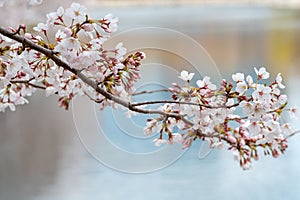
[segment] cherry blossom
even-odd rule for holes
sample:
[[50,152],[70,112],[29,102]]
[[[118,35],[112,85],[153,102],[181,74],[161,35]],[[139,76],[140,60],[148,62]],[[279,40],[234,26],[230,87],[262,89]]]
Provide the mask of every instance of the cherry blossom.
[[60,30],[58,30],[55,35],[55,38],[57,42],[61,42],[63,39],[67,37],[67,35],[64,31]]
[[246,80],[248,84],[249,87],[252,88],[250,87],[254,88],[256,85],[255,83],[254,85],[253,79],[249,74],[246,78]]
[[251,135],[256,136],[260,134],[262,130],[262,125],[259,123],[255,121],[253,121],[247,128],[250,134],[251,132]]
[[85,19],[86,15],[86,11],[87,9],[83,6],[78,3],[72,3],[70,8],[67,8],[65,12],[65,15],[69,17],[74,20],[75,23],[82,23]]
[[116,49],[116,58],[119,59],[123,59],[127,51],[125,47],[123,47],[123,43],[121,42],[119,43],[118,43],[115,49]]
[[294,106],[289,109],[289,113],[292,119],[293,118],[297,118],[298,107]]
[[118,24],[117,26],[117,24],[119,20],[118,18],[114,18],[112,14],[107,14],[104,18],[99,21],[101,24],[101,26],[104,30],[105,31],[109,33],[111,33],[117,31]]
[[[208,76],[196,81],[196,85],[190,84],[195,74],[184,70],[177,77],[185,82],[182,86],[174,82],[168,90],[169,98],[165,100],[135,102],[136,91],[135,84],[140,78],[140,68],[145,55],[142,51],[128,54],[122,42],[118,43],[113,49],[104,49],[104,43],[111,37],[111,33],[117,30],[118,19],[109,14],[100,19],[92,19],[87,14],[87,8],[77,3],[72,3],[70,8],[59,7],[56,11],[48,14],[46,22],[42,22],[33,28],[35,33],[26,33],[26,26],[22,25],[17,29],[7,29],[0,27],[0,81],[0,111],[5,112],[6,108],[15,111],[17,105],[21,105],[29,103],[27,97],[32,95],[38,89],[44,90],[46,96],[57,95],[59,106],[68,109],[73,99],[79,96],[84,96],[97,103],[100,110],[108,106],[115,108],[122,107],[129,116],[139,114],[149,114],[144,130],[145,135],[160,135],[153,141],[156,146],[178,143],[182,145],[182,148],[189,148],[196,139],[209,141],[211,148],[218,147],[225,147],[230,151],[243,169],[250,169],[252,161],[259,159],[261,148],[265,155],[271,155],[277,157],[286,151],[288,138],[297,133],[283,118],[282,111],[289,111],[292,117],[296,114],[296,107],[287,108],[288,97],[281,90],[285,88],[280,72],[274,81],[269,84],[266,80],[270,78],[270,74],[265,67],[254,68],[256,76],[245,75],[244,73],[236,73],[232,75],[233,83],[224,79],[219,86],[215,85]],[[47,33],[55,29],[54,38],[47,37],[54,34]],[[152,105],[155,109],[148,109],[148,105]],[[152,93],[155,91],[147,91],[144,93]]]
[[58,24],[62,22],[62,17],[64,13],[64,8],[60,6],[57,10],[56,12],[52,12],[46,15],[47,17],[47,23],[49,27],[53,27],[56,24]]
[[168,142],[168,140],[157,138],[153,140],[153,141],[155,145],[156,146],[160,146],[164,144],[167,144]]
[[28,0],[27,3],[28,6],[35,6],[39,5],[43,3],[43,0]]
[[258,80],[263,79],[268,79],[270,75],[269,72],[267,72],[265,67],[262,67],[258,69],[256,68],[254,68],[255,71],[258,77]]
[[[210,82],[209,76],[196,82],[198,87],[194,87],[190,85],[180,86],[174,83],[174,88],[169,89],[172,93],[172,98],[178,102],[178,104],[174,104],[167,103],[162,107],[164,112],[169,113],[180,113],[186,117],[185,125],[176,126],[182,131],[183,142],[183,148],[188,148],[196,138],[209,141],[212,148],[219,145],[227,144],[234,154],[240,152],[234,156],[240,161],[241,167],[246,170],[251,168],[251,164],[252,160],[258,160],[258,155],[257,148],[262,147],[266,154],[270,154],[275,157],[278,157],[280,152],[283,153],[287,147],[285,139],[295,132],[289,124],[284,123],[280,120],[281,116],[281,111],[285,108],[287,100],[287,96],[280,91],[281,87],[277,88],[274,83],[277,85],[276,81],[268,85],[265,83],[254,83],[253,78],[248,75],[245,82],[243,73],[237,73],[232,76],[236,83],[235,91],[233,86],[224,79],[219,90]],[[164,139],[164,132],[169,141],[172,141],[172,137],[169,132],[173,127],[167,123],[164,123],[165,118],[156,118],[155,124],[152,123],[151,130],[155,130],[154,126],[162,124],[157,130],[150,133],[160,133],[160,139]],[[269,77],[267,70],[261,69],[257,70],[257,80],[265,79]],[[239,114],[238,106],[242,109],[243,115]],[[185,71],[183,74],[187,75],[190,73]],[[230,122],[238,123],[234,125]],[[282,81],[277,78],[278,82]],[[184,104],[179,103],[184,102]]]
[[279,73],[276,78],[276,83],[280,89],[284,89],[285,87],[282,83],[282,78],[281,73]]
[[252,97],[255,101],[268,102],[271,98],[271,88],[269,86],[265,86],[260,84],[258,86],[257,84],[256,90],[252,93]]
[[183,80],[183,81],[187,81],[187,82],[191,81],[191,80],[194,76],[196,74],[192,73],[188,73],[187,71],[183,70],[180,75],[179,78]]
[[236,82],[240,82],[244,81],[244,74],[242,73],[237,73],[232,75],[232,79]]
[[215,90],[216,89],[216,85],[215,85],[210,81],[210,77],[205,76],[203,79],[204,80],[199,80],[195,83],[197,84],[199,88],[207,88],[211,90]]
[[236,87],[236,91],[241,95],[245,93],[247,91],[248,87],[246,83],[247,82],[241,81],[237,83]]
[[183,134],[177,133],[172,133],[172,136],[170,142],[171,144],[176,143],[181,144],[183,140],[182,135]]
[[38,32],[43,32],[48,30],[49,28],[49,26],[48,25],[43,23],[40,23],[35,27],[33,29]]
[[242,106],[243,112],[245,115],[250,115],[254,113],[254,111],[255,105],[251,102],[246,101],[242,101],[240,104],[241,108]]

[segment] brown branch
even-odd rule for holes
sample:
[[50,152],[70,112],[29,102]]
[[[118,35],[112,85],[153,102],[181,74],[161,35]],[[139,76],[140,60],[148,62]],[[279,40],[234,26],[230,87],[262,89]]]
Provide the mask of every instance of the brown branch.
[[132,94],[132,96],[135,96],[143,94],[149,94],[161,92],[169,92],[169,90],[167,89],[160,89],[156,90],[146,91],[147,90],[139,92]]
[[149,110],[138,108],[134,106],[128,101],[127,101],[115,96],[101,88],[100,88],[96,82],[90,79],[86,76],[79,70],[73,68],[68,64],[62,60],[57,56],[55,52],[44,47],[38,45],[20,35],[16,35],[12,32],[9,31],[3,27],[0,26],[0,34],[1,34],[9,38],[21,43],[26,46],[39,52],[44,54],[46,56],[52,60],[53,60],[56,65],[60,66],[76,75],[79,78],[85,83],[91,87],[106,98],[114,102],[127,108],[132,111],[145,114],[157,114],[182,120],[189,125],[193,125],[193,123],[186,119],[183,115],[171,113],[166,113],[162,111],[156,110]]
[[28,83],[29,85],[35,88],[39,89],[46,90],[46,87],[45,86],[37,85],[32,83]]
[[192,105],[197,106],[204,107],[212,109],[225,108],[230,108],[235,107],[239,105],[239,103],[234,104],[230,106],[223,106],[225,105],[217,106],[213,106],[205,104],[189,102],[184,102],[172,100],[158,100],[156,101],[151,101],[136,103],[130,104],[133,106],[137,106],[153,104],[161,104],[168,103],[181,104]]
[[91,97],[88,93],[84,92],[84,94],[88,97],[90,97],[88,98],[96,103],[101,103],[105,100],[104,99],[100,100],[95,99]]
[[28,83],[33,80],[35,79],[33,78],[28,79],[30,80],[11,80],[10,82],[14,84],[15,83]]
[[22,84],[27,84],[35,88],[41,89],[45,90],[46,88],[45,86],[37,85],[29,82],[35,79],[33,78],[32,78],[28,80],[11,80],[10,83],[15,84],[19,83]]

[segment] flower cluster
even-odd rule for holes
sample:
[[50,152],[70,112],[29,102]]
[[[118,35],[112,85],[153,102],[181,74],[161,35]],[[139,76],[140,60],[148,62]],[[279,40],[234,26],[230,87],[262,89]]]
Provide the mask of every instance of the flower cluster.
[[[271,154],[276,158],[280,153],[284,153],[287,147],[287,138],[296,133],[289,124],[282,120],[282,112],[286,110],[287,96],[281,93],[285,87],[280,73],[269,85],[270,73],[263,67],[255,69],[256,77],[246,76],[242,73],[232,74],[232,83],[224,79],[219,87],[211,82],[210,76],[197,81],[195,87],[190,84],[195,74],[184,71],[178,77],[187,83],[183,87],[175,83],[169,90],[172,100],[154,101],[135,103],[131,101],[131,96],[139,94],[135,92],[134,83],[140,79],[139,69],[141,62],[145,57],[144,53],[138,52],[128,55],[122,43],[117,44],[113,50],[105,49],[103,44],[109,39],[111,33],[116,31],[118,19],[109,14],[98,20],[91,19],[87,14],[85,7],[77,3],[73,3],[70,8],[59,7],[56,12],[47,14],[47,22],[38,24],[34,29],[38,34],[33,34],[26,32],[26,25],[21,25],[17,30],[11,28],[9,31],[0,26],[0,81],[0,111],[5,111],[7,107],[14,111],[16,106],[28,103],[27,97],[38,89],[44,89],[47,95],[58,95],[59,105],[67,110],[72,99],[80,95],[84,95],[99,104],[100,109],[117,104],[121,105],[130,111],[129,113],[158,114],[157,118],[149,119],[144,130],[146,134],[159,133],[159,138],[154,140],[156,145],[179,143],[185,148],[190,147],[194,140],[198,139],[209,141],[212,148],[216,146],[220,147],[226,145],[238,160],[243,169],[248,169],[252,161],[258,159],[258,151],[261,147],[265,154]],[[163,104],[157,109],[146,109],[149,104]],[[297,109],[291,107],[290,112],[293,116]],[[43,1],[31,1],[38,3]],[[52,40],[50,35],[54,36]]]
[[[180,114],[181,118],[160,117],[149,120],[145,129],[145,134],[160,133],[159,138],[154,140],[156,145],[175,142],[182,143],[184,147],[189,147],[195,139],[208,140],[211,147],[227,145],[239,161],[242,169],[248,169],[252,160],[258,160],[258,147],[262,147],[265,154],[271,154],[276,157],[287,149],[287,137],[295,132],[288,123],[284,123],[281,119],[282,113],[287,104],[287,96],[281,93],[281,89],[285,88],[282,82],[281,74],[278,74],[275,80],[271,84],[267,84],[265,80],[269,79],[269,74],[264,67],[257,69],[255,67],[256,77],[246,76],[242,73],[233,74],[232,78],[235,84],[223,80],[219,88],[211,82],[209,77],[204,77],[203,79],[196,82],[196,87],[190,85],[190,81],[195,74],[182,71],[179,78],[187,82],[187,84],[181,87],[175,83],[169,90],[172,94],[173,101],[164,104],[161,108],[164,112],[174,114]],[[168,138],[164,140],[163,133],[167,134]],[[180,130],[181,134],[171,134]]]
[[[56,12],[48,13],[46,23],[39,23],[34,29],[38,34],[36,35],[26,32],[26,28],[23,24],[18,30],[11,29],[11,31],[40,46],[49,50],[62,61],[66,63],[73,69],[81,72],[87,77],[98,84],[99,87],[112,94],[119,97],[127,97],[135,91],[133,84],[139,79],[139,67],[145,55],[139,51],[126,57],[126,48],[124,48],[122,43],[117,44],[115,49],[110,50],[104,49],[103,44],[109,38],[111,33],[117,30],[117,25],[118,19],[109,14],[98,20],[95,20],[88,17],[85,7],[77,3],[72,3],[71,7],[66,9],[59,7]],[[99,102],[102,101],[101,108],[112,103],[101,95],[71,72],[58,65],[45,55],[35,50],[30,47],[14,41],[4,36],[0,36],[0,111],[4,111],[8,106],[11,110],[15,110],[15,105],[28,103],[26,97],[31,95],[38,88],[46,89],[46,95],[57,94],[59,95],[60,106],[68,109],[70,101],[78,95],[86,95]],[[55,38],[51,40],[48,35],[55,35]]]

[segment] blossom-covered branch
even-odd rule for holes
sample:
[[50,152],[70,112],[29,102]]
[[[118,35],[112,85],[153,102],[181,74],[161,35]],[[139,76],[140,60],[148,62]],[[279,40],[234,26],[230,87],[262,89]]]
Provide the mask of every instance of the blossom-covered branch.
[[[109,106],[119,105],[131,112],[146,114],[154,114],[153,118],[149,119],[144,130],[146,134],[159,133],[159,138],[155,139],[155,144],[159,145],[167,143],[181,143],[184,148],[189,147],[195,139],[209,140],[212,148],[216,146],[227,146],[233,153],[244,169],[248,169],[252,160],[258,160],[258,148],[262,148],[266,154],[271,154],[275,157],[286,151],[288,138],[296,133],[289,124],[282,121],[282,114],[287,104],[287,96],[280,93],[284,87],[280,73],[270,85],[266,81],[270,76],[265,67],[255,68],[256,76],[253,77],[238,73],[232,75],[233,83],[224,79],[219,87],[212,83],[209,76],[197,81],[195,86],[191,85],[194,74],[183,70],[179,77],[187,83],[182,86],[175,83],[168,89],[149,91],[135,92],[134,83],[140,79],[140,71],[141,60],[145,58],[144,53],[138,52],[128,55],[122,43],[117,44],[115,49],[106,49],[102,46],[109,38],[111,33],[116,31],[118,19],[109,14],[98,20],[91,19],[87,14],[85,7],[74,2],[70,8],[65,9],[61,7],[54,12],[48,14],[46,23],[39,23],[34,29],[38,34],[27,33],[25,25],[21,25],[18,29],[0,27],[0,90],[0,111],[4,111],[8,106],[11,110],[15,110],[15,105],[28,103],[27,96],[31,96],[36,89],[44,89],[47,95],[59,95],[59,105],[67,110],[71,101],[78,96],[86,96],[99,105],[99,110]],[[133,102],[134,95],[151,94],[156,92],[170,92],[170,99],[142,102]],[[157,105],[157,109],[147,109],[148,105]],[[55,34],[53,40],[49,35]],[[289,109],[294,113],[296,109]]]

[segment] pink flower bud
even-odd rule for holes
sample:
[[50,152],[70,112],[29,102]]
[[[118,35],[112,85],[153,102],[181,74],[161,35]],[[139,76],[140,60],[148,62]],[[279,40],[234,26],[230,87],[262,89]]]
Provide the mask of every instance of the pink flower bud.
[[82,27],[86,32],[90,32],[94,31],[94,27],[90,24],[84,24]]
[[233,135],[229,134],[230,135],[227,135],[226,139],[231,143],[236,143],[237,141],[235,137]]
[[27,39],[32,39],[32,34],[28,33],[25,33],[24,37]]

